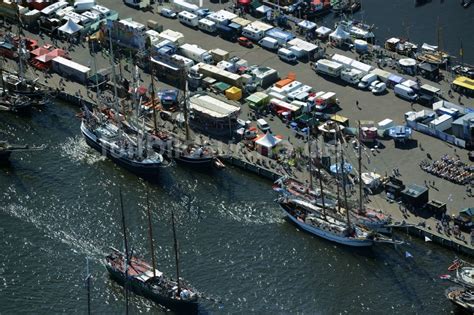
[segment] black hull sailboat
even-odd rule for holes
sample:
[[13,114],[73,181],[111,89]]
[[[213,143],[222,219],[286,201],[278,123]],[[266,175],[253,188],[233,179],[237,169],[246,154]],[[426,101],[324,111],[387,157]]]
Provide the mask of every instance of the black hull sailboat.
[[[153,276],[153,268],[145,262],[135,257],[131,257],[126,263],[125,255],[114,248],[112,253],[106,257],[106,267],[111,277],[118,283],[135,293],[176,312],[184,314],[196,314],[198,310],[198,305],[197,298],[189,295],[191,291],[182,287],[181,295],[177,295],[177,283],[164,277],[160,271],[155,270],[155,276]],[[126,276],[123,266],[128,263],[128,270]]]
[[175,252],[177,276],[176,282],[169,278],[155,267],[155,257],[153,240],[152,223],[149,201],[147,192],[147,203],[148,225],[152,263],[151,265],[143,260],[131,255],[128,248],[127,233],[123,203],[122,195],[120,192],[120,200],[125,253],[111,247],[112,252],[105,258],[106,268],[112,278],[124,287],[128,313],[128,290],[151,300],[167,308],[179,313],[186,314],[196,314],[198,310],[198,303],[199,297],[195,290],[181,280],[179,274],[178,251],[178,244],[176,238],[174,215],[172,212],[172,222]]
[[160,168],[161,170],[163,160],[161,155],[156,154],[156,156],[151,158],[146,158],[139,160],[133,157],[130,157],[127,151],[105,140],[98,137],[92,130],[87,127],[85,122],[83,121],[81,125],[81,131],[85,138],[87,144],[99,152],[105,155],[118,165],[137,175],[144,177],[153,177],[159,174]]

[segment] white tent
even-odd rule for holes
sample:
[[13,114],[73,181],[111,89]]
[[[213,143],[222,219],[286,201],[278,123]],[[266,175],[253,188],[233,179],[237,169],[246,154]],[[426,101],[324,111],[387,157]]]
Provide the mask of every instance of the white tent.
[[274,136],[270,133],[266,133],[265,135],[257,139],[255,142],[258,145],[265,148],[270,149],[274,147],[283,140]]
[[313,22],[306,20],[302,20],[302,21],[298,23],[298,26],[306,30],[311,30],[317,27],[317,24]]
[[67,35],[73,35],[83,29],[83,27],[74,22],[72,19],[69,19],[67,23],[62,26],[58,28],[58,31]]
[[262,14],[267,14],[268,12],[272,12],[272,8],[268,7],[270,6],[263,5],[261,6],[260,6],[255,10],[258,12]]
[[316,29],[316,33],[321,37],[327,37],[332,31],[333,30],[324,26],[320,26],[320,27]]
[[338,43],[342,43],[346,41],[351,38],[350,34],[342,29],[343,28],[339,25],[334,32],[332,32],[329,36],[330,40]]

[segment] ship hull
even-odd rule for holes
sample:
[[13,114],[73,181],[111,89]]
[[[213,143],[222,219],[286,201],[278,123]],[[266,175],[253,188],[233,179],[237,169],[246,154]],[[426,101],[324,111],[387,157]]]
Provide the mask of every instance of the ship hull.
[[194,167],[202,168],[206,168],[211,167],[213,162],[213,158],[212,157],[200,158],[194,158],[183,156],[182,155],[175,159],[181,164]]
[[131,172],[143,177],[154,177],[159,174],[159,171],[161,167],[161,164],[155,163],[151,163],[147,164],[143,163],[138,163],[125,158],[119,154],[114,153],[106,146],[101,145],[98,141],[97,137],[82,124],[81,125],[81,131],[88,145],[98,151],[99,153],[104,154],[115,163]]
[[354,247],[369,247],[373,245],[373,241],[369,239],[359,240],[342,237],[317,228],[300,221],[288,212],[285,208],[281,206],[282,209],[289,219],[295,224],[302,229],[309,233],[327,240],[338,243],[344,245]]
[[[182,314],[196,314],[198,310],[198,303],[195,301],[184,301],[172,299],[155,293],[149,288],[147,286],[131,277],[129,277],[127,282],[127,286],[129,290],[167,308]],[[106,267],[111,277],[118,283],[122,286],[126,285],[125,284],[125,275],[119,271],[111,267],[107,263]]]

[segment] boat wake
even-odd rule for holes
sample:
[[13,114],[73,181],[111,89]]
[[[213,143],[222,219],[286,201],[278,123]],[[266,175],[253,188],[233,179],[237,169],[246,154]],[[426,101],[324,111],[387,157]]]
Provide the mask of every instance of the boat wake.
[[[5,206],[1,207],[1,211],[10,216],[32,225],[37,229],[45,234],[45,236],[55,241],[60,242],[66,245],[75,253],[90,257],[96,260],[102,259],[106,252],[101,248],[92,243],[85,233],[77,233],[72,229],[66,231],[67,227],[64,223],[69,216],[71,211],[76,211],[72,206],[67,210],[65,205],[58,209],[53,206],[49,208],[50,212],[43,212],[31,206],[22,205],[22,200],[16,200],[14,201],[9,198],[4,198],[9,200],[5,200]],[[15,189],[11,185],[4,194],[12,193]],[[28,201],[29,196],[25,195],[24,200]],[[51,249],[43,248],[47,251]],[[51,213],[55,213],[54,217]]]
[[71,137],[66,140],[66,142],[61,145],[60,144],[61,156],[70,158],[73,162],[84,162],[90,165],[97,163],[97,162],[105,160],[107,158],[104,156],[99,154],[88,146],[84,139],[81,135],[76,135],[78,136]]
[[280,223],[284,222],[282,213],[276,209],[273,204],[270,204],[266,202],[256,203],[250,205],[248,204],[236,204],[238,203],[229,204],[222,202],[211,207],[217,209],[217,211],[222,217],[227,218],[245,224],[262,225]]

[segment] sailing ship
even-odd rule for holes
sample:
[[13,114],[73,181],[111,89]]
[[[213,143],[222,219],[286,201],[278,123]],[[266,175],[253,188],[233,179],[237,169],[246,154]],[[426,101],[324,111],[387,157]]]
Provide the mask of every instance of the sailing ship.
[[104,119],[99,112],[97,115],[90,111],[86,105],[84,108],[84,113],[80,128],[87,144],[99,152],[104,154],[115,163],[124,168],[140,176],[145,177],[153,176],[157,175],[163,164],[163,156],[158,153],[148,149],[148,139],[143,130],[136,134],[136,141],[122,130],[122,118],[119,113],[117,96],[115,67],[111,41],[110,38],[110,46],[111,54],[110,58],[112,66],[112,72],[114,83],[114,104],[115,106],[113,116],[115,123],[110,119]]
[[[344,213],[349,211],[351,219],[357,223],[366,227],[369,229],[379,233],[390,233],[392,229],[388,226],[391,224],[391,217],[378,210],[366,207],[363,203],[363,194],[362,179],[361,152],[360,137],[359,140],[358,151],[359,171],[359,206],[353,211],[343,208],[339,199],[339,185],[337,186],[338,190],[337,199],[327,196],[327,193],[322,192],[324,188],[320,185],[320,189],[313,189],[312,185],[309,187],[300,182],[287,177],[283,177],[275,181],[273,188],[276,191],[282,191],[289,195],[308,201],[318,206],[323,206],[323,200],[325,203],[325,207],[335,213]],[[310,161],[310,177],[311,173],[312,161]],[[318,171],[320,175],[321,173],[320,169],[318,164]],[[336,161],[337,159],[337,151],[336,153]],[[341,176],[345,176],[345,174],[341,174]]]
[[[176,136],[162,130],[157,131],[156,120],[156,113],[153,112],[155,122],[154,129],[151,133],[156,141],[154,147],[161,152],[167,153],[170,157],[183,164],[195,167],[204,168],[212,166],[214,162],[219,163],[211,147],[193,142],[190,136],[188,113],[189,109],[188,100],[188,83],[186,79],[184,87],[184,99],[182,103],[184,116],[185,132],[185,137],[184,141],[180,139]],[[155,96],[153,74],[152,72],[151,93],[153,111],[155,111]]]
[[460,259],[456,259],[448,268],[448,271],[455,272],[455,276],[449,275],[442,275],[440,278],[454,282],[456,285],[445,290],[445,294],[446,298],[450,300],[456,306],[470,314],[474,314],[474,266],[467,262]]
[[297,199],[279,198],[278,202],[280,206],[287,215],[288,218],[299,227],[312,234],[333,242],[349,246],[358,247],[366,247],[371,246],[375,243],[371,232],[361,228],[334,216],[324,213],[323,209],[309,202],[303,200]]
[[333,2],[332,3],[332,10],[336,16],[344,13],[349,13],[351,14],[360,10],[361,8],[361,1],[359,0],[337,0]]
[[6,90],[0,90],[0,111],[7,111],[19,113],[24,113],[31,109],[32,102],[28,97],[22,96],[18,96],[4,91]]
[[40,106],[45,105],[51,101],[51,99],[55,97],[55,94],[51,88],[44,86],[38,84],[37,79],[33,80],[25,77],[25,60],[27,60],[27,50],[25,46],[25,40],[21,35],[21,20],[19,24],[20,26],[17,40],[18,42],[18,70],[17,74],[11,73],[4,73],[2,70],[1,77],[4,91],[8,91],[8,93],[17,96],[28,97],[31,101],[32,105],[38,105]]
[[[119,130],[121,128],[110,122],[101,122],[96,118],[86,109],[86,113],[81,123],[81,131],[88,145],[99,152],[104,154],[115,163],[124,168],[138,175],[146,177],[157,175],[163,164],[163,157],[159,154],[153,151],[148,150],[134,141],[127,135]],[[143,139],[138,139],[139,142],[143,142]]]
[[469,290],[463,287],[455,286],[449,288],[445,290],[445,294],[446,298],[450,300],[451,302],[462,310],[466,311],[469,315],[474,313],[474,291]]
[[175,281],[167,277],[155,267],[155,263],[150,211],[148,204],[147,206],[149,229],[152,258],[152,265],[143,260],[129,253],[122,197],[120,193],[120,198],[122,217],[122,225],[125,249],[125,253],[111,247],[112,252],[106,257],[106,267],[112,278],[125,288],[127,297],[127,290],[129,289],[135,293],[145,297],[165,307],[177,312],[185,314],[192,314],[197,313],[198,307],[198,294],[188,285],[184,283],[179,277],[178,250],[175,228],[174,215],[172,212],[172,222],[177,273],[177,280]]
[[373,30],[373,26],[361,23],[361,22],[353,20],[346,19],[335,23],[335,29],[339,26],[345,31],[349,33],[352,36],[358,39],[362,39],[367,41],[372,43],[375,39],[375,34],[371,31]]

